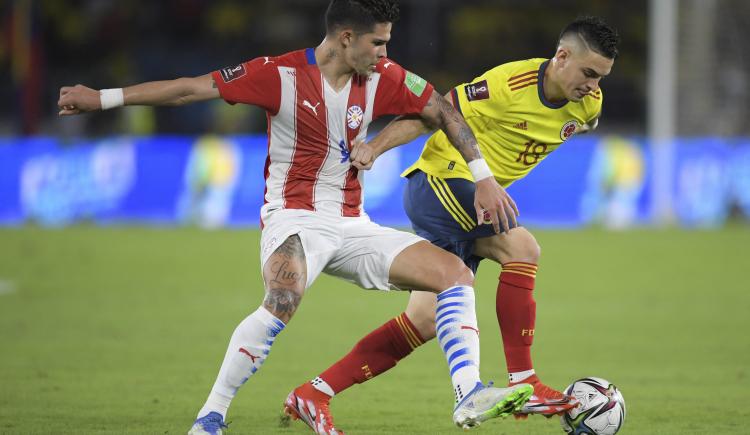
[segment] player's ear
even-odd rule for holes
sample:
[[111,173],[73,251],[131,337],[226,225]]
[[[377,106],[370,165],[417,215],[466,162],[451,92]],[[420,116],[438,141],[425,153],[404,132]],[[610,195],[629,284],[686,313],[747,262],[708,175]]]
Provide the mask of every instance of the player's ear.
[[564,65],[571,55],[570,49],[564,46],[560,46],[557,50],[555,57],[558,63],[562,65]]
[[344,48],[346,48],[352,45],[354,38],[354,33],[353,29],[343,29],[343,30],[339,32],[339,40],[341,44]]

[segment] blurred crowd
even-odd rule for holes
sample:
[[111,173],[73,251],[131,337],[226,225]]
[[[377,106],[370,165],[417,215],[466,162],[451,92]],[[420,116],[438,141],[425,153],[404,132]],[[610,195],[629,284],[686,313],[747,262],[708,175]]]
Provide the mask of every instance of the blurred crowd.
[[[249,133],[265,131],[265,115],[255,108],[230,106],[220,101],[186,107],[158,109],[135,107],[61,121],[57,116],[56,103],[60,86],[80,83],[95,88],[119,87],[144,81],[199,75],[258,56],[279,54],[290,50],[318,45],[324,34],[323,16],[328,0],[127,0],[5,0],[0,7],[0,98],[7,103],[0,106],[0,136],[38,134],[68,137],[107,135],[125,133],[144,135],[151,134]],[[609,130],[641,134],[645,132],[647,1],[611,2],[576,0],[483,0],[401,0],[402,19],[394,28],[392,41],[388,46],[390,57],[434,83],[443,92],[458,83],[468,81],[493,66],[512,60],[553,56],[558,33],[566,23],[583,14],[601,15],[619,30],[622,38],[621,54],[610,77],[601,82],[606,97],[604,124]]]

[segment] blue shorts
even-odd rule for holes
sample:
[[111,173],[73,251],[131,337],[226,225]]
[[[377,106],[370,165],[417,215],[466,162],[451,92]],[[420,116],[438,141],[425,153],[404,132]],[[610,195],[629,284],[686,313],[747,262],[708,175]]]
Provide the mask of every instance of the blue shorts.
[[476,239],[496,235],[491,224],[478,224],[474,206],[475,186],[473,182],[459,178],[444,179],[426,174],[418,169],[407,176],[408,182],[404,194],[404,207],[415,232],[435,245],[459,256],[471,270],[475,273],[482,258],[473,254]]

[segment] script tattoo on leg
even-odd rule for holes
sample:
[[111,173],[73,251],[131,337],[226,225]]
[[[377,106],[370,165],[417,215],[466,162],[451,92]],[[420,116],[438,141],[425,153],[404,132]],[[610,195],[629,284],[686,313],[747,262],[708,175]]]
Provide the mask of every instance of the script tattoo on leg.
[[292,235],[271,255],[264,268],[264,277],[266,281],[267,293],[263,302],[263,306],[285,323],[289,321],[300,304],[306,281],[305,262],[305,256],[301,241],[298,235]]

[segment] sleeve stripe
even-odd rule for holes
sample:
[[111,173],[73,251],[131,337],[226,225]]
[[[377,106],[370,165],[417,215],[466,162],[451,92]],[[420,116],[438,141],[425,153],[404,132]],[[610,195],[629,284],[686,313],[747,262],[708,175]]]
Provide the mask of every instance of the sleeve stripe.
[[529,86],[538,84],[538,81],[534,80],[535,81],[528,82],[515,87],[511,87],[510,90],[513,91],[524,88]]
[[522,78],[527,76],[537,74],[538,72],[538,68],[537,70],[529,71],[525,73],[514,76],[509,78],[508,81],[509,82],[513,81],[517,79]]
[[524,78],[517,80],[513,81],[509,80],[508,83],[509,86],[512,87],[529,81],[538,79],[538,77],[534,75],[531,75]]

